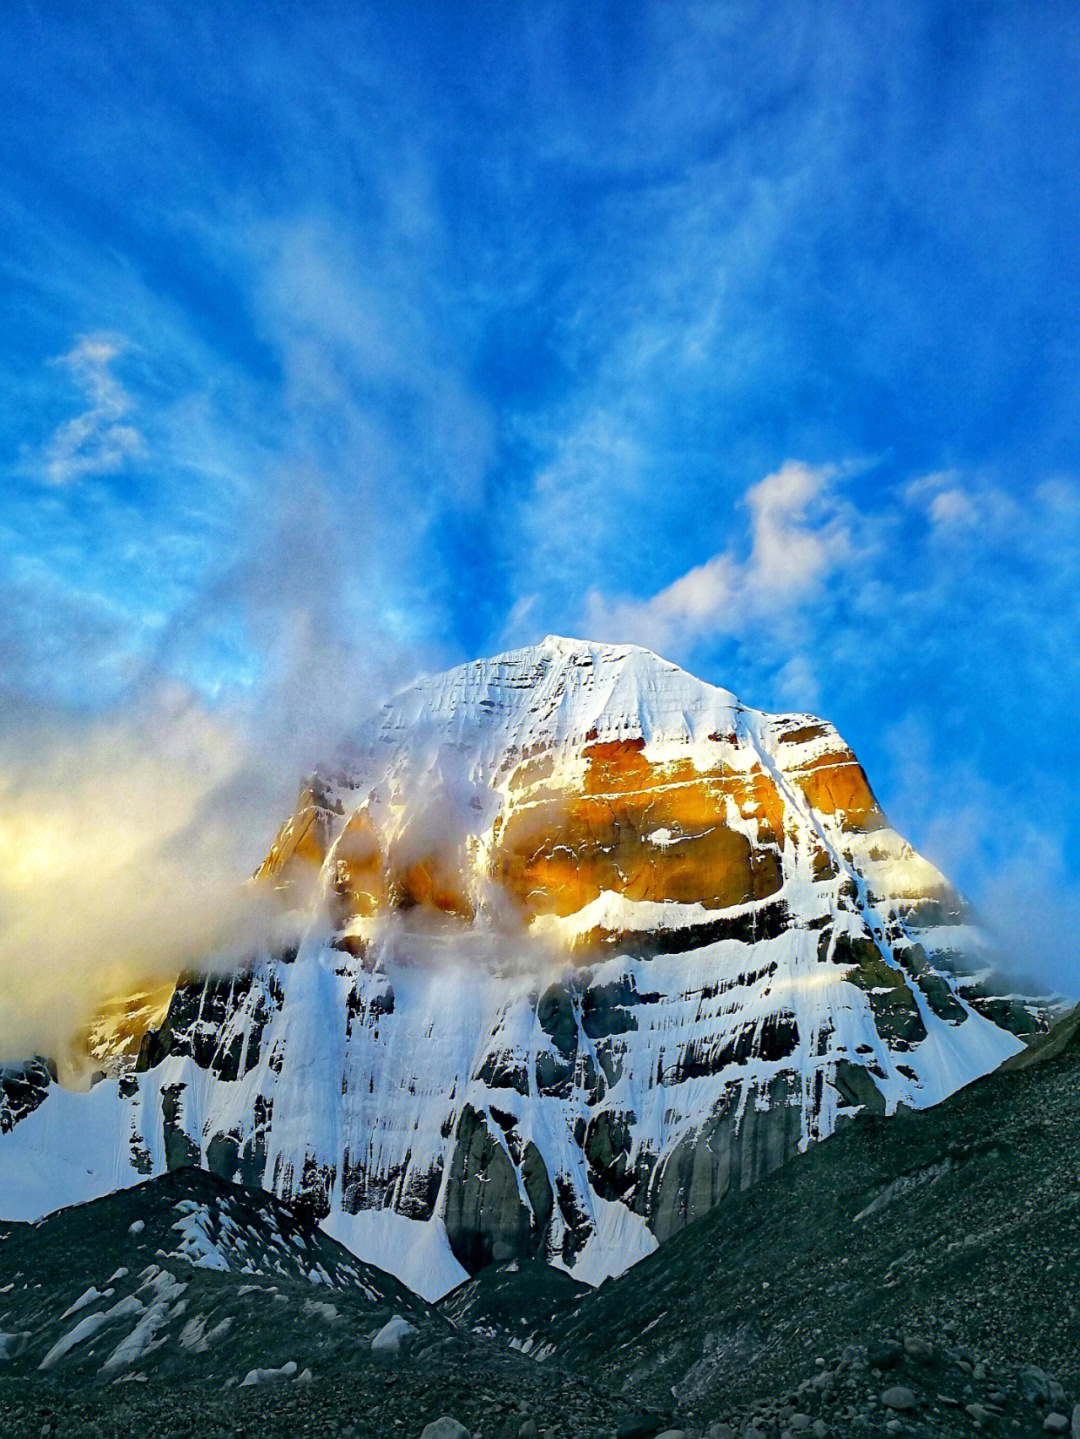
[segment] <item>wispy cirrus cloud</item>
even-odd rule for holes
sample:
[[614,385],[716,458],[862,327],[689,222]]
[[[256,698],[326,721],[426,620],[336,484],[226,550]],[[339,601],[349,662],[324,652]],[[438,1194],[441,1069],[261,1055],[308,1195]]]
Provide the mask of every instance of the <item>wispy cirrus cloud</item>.
[[144,457],[147,448],[142,434],[128,419],[136,402],[111,369],[115,361],[129,346],[124,337],[105,333],[82,335],[70,351],[53,362],[67,370],[84,394],[89,406],[76,416],[64,422],[52,433],[39,458],[39,473],[49,484],[63,486],[89,475],[116,473],[130,460]]

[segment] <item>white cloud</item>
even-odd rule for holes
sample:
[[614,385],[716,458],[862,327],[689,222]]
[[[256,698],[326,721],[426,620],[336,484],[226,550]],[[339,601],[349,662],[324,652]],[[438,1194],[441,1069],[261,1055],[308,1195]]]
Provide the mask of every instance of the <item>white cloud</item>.
[[529,643],[534,633],[534,616],[541,596],[534,592],[519,597],[513,605],[500,633],[499,648],[508,648]]
[[646,600],[613,599],[594,589],[586,597],[588,632],[599,637],[640,642],[656,649],[680,648],[683,643],[707,637],[742,633],[749,625],[780,616],[813,597],[831,573],[846,562],[855,549],[849,509],[834,491],[839,471],[833,466],[811,467],[793,460],[746,491],[742,502],[750,513],[750,551],[742,560],[733,546],[719,552]]
[[776,688],[778,697],[796,711],[816,709],[821,698],[820,687],[814,663],[807,654],[798,653],[793,655],[783,664],[776,677]]
[[1009,537],[1022,517],[1016,501],[1003,489],[987,482],[963,477],[954,469],[921,476],[906,485],[901,493],[907,504],[927,519],[933,540],[948,544],[970,538],[970,532],[977,530],[987,537],[1002,535]]
[[941,490],[930,502],[929,513],[932,523],[936,526],[967,526],[977,522],[978,512],[970,496],[960,489]]
[[846,559],[851,549],[849,532],[831,488],[838,471],[832,466],[813,468],[791,461],[747,491],[746,500],[752,515],[753,547],[747,571],[748,586],[752,591],[781,598],[800,596],[814,589],[827,574]]
[[78,1036],[102,1002],[136,988],[173,980],[180,972],[248,956],[272,933],[266,900],[242,883],[260,857],[272,825],[267,781],[242,730],[174,686],[162,688],[133,712],[84,723],[28,713],[7,727],[0,749],[0,1062],[38,1051],[63,1059]]
[[48,482],[55,485],[66,485],[86,475],[114,473],[128,460],[145,454],[145,443],[139,430],[123,420],[134,407],[134,400],[111,371],[112,364],[128,346],[122,337],[103,334],[81,336],[73,349],[54,362],[67,368],[85,393],[90,407],[57,428],[45,448],[43,459],[43,473]]

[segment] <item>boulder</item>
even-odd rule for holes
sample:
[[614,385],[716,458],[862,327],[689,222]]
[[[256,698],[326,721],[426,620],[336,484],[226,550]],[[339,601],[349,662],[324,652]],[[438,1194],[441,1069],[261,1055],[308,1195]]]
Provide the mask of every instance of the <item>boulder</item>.
[[394,1315],[378,1332],[371,1341],[371,1353],[392,1356],[400,1353],[404,1341],[416,1332],[415,1327],[399,1315]]
[[421,1439],[471,1439],[469,1432],[464,1426],[450,1416],[443,1416],[438,1419],[427,1424],[421,1433]]
[[906,1354],[917,1362],[928,1365],[934,1361],[934,1349],[927,1341],[915,1336],[908,1336],[904,1341],[904,1350]]
[[901,1359],[903,1352],[902,1346],[894,1339],[885,1339],[870,1345],[867,1356],[868,1362],[872,1368],[887,1369],[894,1367]]
[[1029,1365],[1020,1371],[1018,1381],[1021,1395],[1027,1402],[1043,1405],[1049,1402],[1051,1393],[1049,1378],[1042,1370],[1033,1365]]
[[890,1387],[881,1394],[881,1402],[886,1408],[901,1412],[912,1411],[916,1406],[916,1397],[913,1391],[905,1386],[898,1385]]

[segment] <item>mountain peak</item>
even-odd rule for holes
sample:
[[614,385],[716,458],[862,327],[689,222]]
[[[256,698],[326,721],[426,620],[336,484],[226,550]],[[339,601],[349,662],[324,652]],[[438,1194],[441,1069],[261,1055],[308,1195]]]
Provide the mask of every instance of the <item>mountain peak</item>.
[[[926,1107],[999,1064],[1045,1023],[1046,1007],[1020,999],[995,977],[985,944],[957,892],[890,827],[853,752],[829,723],[804,715],[760,713],[646,650],[549,635],[544,641],[418,681],[373,716],[346,771],[312,778],[254,879],[293,913],[301,941],[234,974],[177,983],[166,1014],[119,1004],[124,1023],[93,1026],[86,1044],[94,1067],[111,1075],[87,1095],[58,1091],[42,1065],[0,1080],[0,1167],[21,1179],[0,1193],[0,1213],[25,1218],[178,1163],[196,1163],[300,1201],[336,1238],[433,1298],[485,1264],[540,1257],[591,1283],[624,1269],[733,1190],[746,1187],[855,1113]],[[34,1186],[53,1173],[64,1181],[44,1196]],[[88,1140],[87,1114],[105,1116]]]
[[596,647],[594,642],[583,639],[552,634],[547,634],[541,643],[542,648],[564,651],[579,651],[590,650]]
[[674,669],[679,667],[648,648],[627,642],[613,643],[549,634],[541,641],[540,648],[575,657],[600,657],[615,662],[624,661],[632,655],[640,655],[662,667]]
[[588,736],[598,739],[642,738],[648,742],[670,739],[685,743],[705,739],[710,733],[735,729],[746,710],[732,693],[698,679],[649,650],[633,645],[612,645],[549,634],[542,642],[473,661],[422,679],[391,699],[365,731],[369,742],[380,733],[394,741],[408,730],[416,740],[434,735],[475,754],[481,764],[513,746],[583,744]]

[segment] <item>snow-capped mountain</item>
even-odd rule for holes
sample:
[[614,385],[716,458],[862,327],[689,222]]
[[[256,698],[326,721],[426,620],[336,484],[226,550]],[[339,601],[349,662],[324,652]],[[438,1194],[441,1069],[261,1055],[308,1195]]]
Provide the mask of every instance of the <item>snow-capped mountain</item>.
[[59,1088],[40,1061],[5,1076],[0,1103],[0,1215],[25,1219],[191,1161],[306,1203],[331,1235],[433,1299],[488,1262],[541,1256],[592,1284],[627,1267],[734,1187],[745,1187],[856,1112],[926,1107],[1005,1060],[1046,1018],[1038,1005],[1001,991],[982,939],[955,890],[888,825],[853,754],[830,725],[809,715],[764,715],[647,651],[554,638],[413,685],[362,727],[347,765],[312,777],[254,879],[303,916],[300,944],[230,976],[181,983],[170,993],[122,997],[89,1040],[105,1076],[83,1095]]

